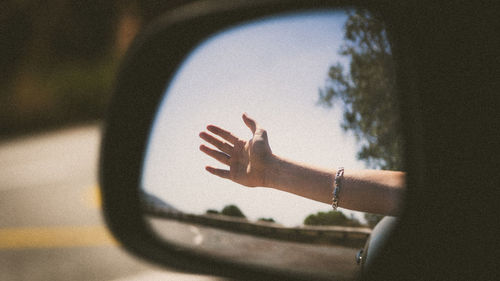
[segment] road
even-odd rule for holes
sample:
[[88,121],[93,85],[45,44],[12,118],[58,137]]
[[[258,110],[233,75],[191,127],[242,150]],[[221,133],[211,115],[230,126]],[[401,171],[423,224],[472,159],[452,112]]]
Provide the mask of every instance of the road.
[[292,272],[300,273],[309,275],[318,274],[333,280],[351,280],[359,270],[359,266],[355,262],[355,254],[360,249],[335,245],[298,243],[261,237],[245,234],[231,232],[210,227],[174,221],[163,218],[152,217],[148,219],[157,234],[169,241],[188,249],[193,249],[201,253],[205,253],[213,257],[217,257],[248,264],[260,266],[270,266]]
[[27,280],[33,281],[44,280],[56,281],[61,280],[103,280],[124,281],[147,280],[222,280],[214,277],[185,274],[165,270],[137,259],[120,248],[106,229],[100,211],[100,202],[97,190],[97,167],[100,132],[99,125],[86,125],[0,142],[0,280],[8,281]]

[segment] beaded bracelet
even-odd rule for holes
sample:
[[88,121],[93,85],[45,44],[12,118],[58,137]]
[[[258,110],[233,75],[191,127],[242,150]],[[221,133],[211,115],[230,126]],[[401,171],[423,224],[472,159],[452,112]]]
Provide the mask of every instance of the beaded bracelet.
[[344,168],[340,166],[335,176],[334,183],[333,199],[332,206],[333,210],[337,211],[339,200],[339,195],[341,187],[341,180],[343,176],[344,172]]

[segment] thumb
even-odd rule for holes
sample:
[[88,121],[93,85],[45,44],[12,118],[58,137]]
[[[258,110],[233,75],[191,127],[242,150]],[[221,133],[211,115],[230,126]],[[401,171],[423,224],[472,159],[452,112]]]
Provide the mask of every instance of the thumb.
[[255,121],[256,120],[251,119],[245,112],[242,116],[242,118],[247,127],[251,130],[254,135],[256,130],[257,129],[257,125]]

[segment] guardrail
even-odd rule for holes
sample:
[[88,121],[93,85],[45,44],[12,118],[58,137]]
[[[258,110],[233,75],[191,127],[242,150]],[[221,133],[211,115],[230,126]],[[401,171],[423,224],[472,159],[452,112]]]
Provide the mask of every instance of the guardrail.
[[153,208],[145,208],[145,213],[151,216],[168,219],[205,226],[208,226],[232,232],[247,234],[273,239],[314,244],[322,244],[339,245],[349,247],[363,247],[371,232],[369,228],[335,226],[314,226],[292,227],[285,227],[277,224],[266,222],[251,222],[245,219],[210,214],[202,215],[189,214],[176,211],[172,211]]

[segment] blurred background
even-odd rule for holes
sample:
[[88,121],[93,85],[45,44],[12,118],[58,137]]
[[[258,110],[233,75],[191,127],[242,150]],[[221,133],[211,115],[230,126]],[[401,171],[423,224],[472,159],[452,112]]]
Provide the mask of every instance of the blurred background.
[[212,277],[184,274],[156,267],[126,253],[110,235],[101,214],[97,173],[101,126],[111,94],[114,77],[121,60],[135,36],[142,28],[166,10],[190,1],[115,0],[111,1],[88,0],[83,1],[53,0],[1,0],[0,6],[0,280],[12,281],[36,280],[217,280]]
[[54,0],[48,1],[26,0],[7,0],[0,3],[0,53],[2,54],[0,62],[0,134],[1,138],[54,127],[102,119],[109,100],[115,72],[120,61],[137,32],[164,11],[187,1],[120,0],[106,1],[91,0],[81,1]]

